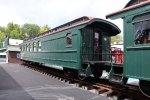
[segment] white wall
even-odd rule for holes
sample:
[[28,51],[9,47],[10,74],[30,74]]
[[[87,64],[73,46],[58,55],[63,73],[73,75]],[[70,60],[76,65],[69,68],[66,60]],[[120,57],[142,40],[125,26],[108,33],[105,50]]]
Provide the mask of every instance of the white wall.
[[9,39],[9,45],[18,45],[24,42],[22,41],[24,40],[13,39]]

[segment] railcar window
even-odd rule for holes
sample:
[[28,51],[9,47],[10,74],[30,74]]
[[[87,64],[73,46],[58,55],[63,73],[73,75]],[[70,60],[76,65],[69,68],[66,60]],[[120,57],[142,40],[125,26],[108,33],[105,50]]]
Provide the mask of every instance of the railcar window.
[[37,51],[36,50],[36,44],[37,43],[33,42],[33,52]]
[[33,43],[31,43],[30,46],[30,52],[34,51],[33,50]]
[[24,51],[26,51],[26,46],[24,44],[23,48],[24,46]]
[[72,43],[72,37],[71,33],[68,33],[66,36],[66,41],[67,45],[71,45]]
[[29,46],[29,52],[33,51],[32,50],[32,43],[30,43]]
[[21,51],[23,51],[23,44],[21,47]]
[[96,31],[94,37],[95,35],[94,39],[95,37],[94,42],[94,46],[97,46],[98,48],[99,44],[99,33],[97,32]]
[[24,51],[24,45],[22,45],[21,50],[22,51]]
[[23,50],[23,44],[20,49],[22,52]]
[[21,44],[20,49],[22,52],[22,47],[23,47]]
[[38,51],[41,51],[41,43],[42,42],[38,41]]
[[24,46],[22,45],[21,47],[21,51],[24,51]]
[[29,42],[29,52],[31,52],[31,44]]
[[136,45],[137,44],[150,44],[150,14],[145,14],[137,17],[135,17],[133,25],[134,25],[135,41],[134,39]]
[[28,44],[26,44],[26,49],[27,53],[29,49],[28,47]]

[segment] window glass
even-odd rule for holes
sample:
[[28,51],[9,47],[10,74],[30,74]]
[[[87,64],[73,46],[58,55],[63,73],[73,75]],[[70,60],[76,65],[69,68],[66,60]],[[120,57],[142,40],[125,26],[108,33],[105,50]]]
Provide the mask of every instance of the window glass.
[[134,42],[135,40],[135,44],[146,44],[150,43],[150,14],[146,14],[144,15],[138,16],[134,18],[134,24],[133,22],[134,28],[135,38]]
[[94,34],[94,46],[97,46],[98,48],[99,44],[99,34],[100,33],[96,32]]
[[23,45],[21,45],[20,48],[21,51],[23,51]]
[[66,36],[66,41],[67,45],[71,45],[72,43],[72,37],[71,33],[68,33]]
[[22,51],[24,51],[24,45],[22,45]]
[[38,51],[41,51],[41,43],[42,42],[38,41]]
[[29,53],[31,50],[31,46],[29,42]]
[[26,46],[24,44],[23,48],[24,46],[24,51],[26,51]]
[[26,51],[28,52],[29,49],[27,43],[26,46]]
[[30,52],[32,52],[33,48],[32,50],[33,45],[32,44],[34,43],[31,43],[30,46]]
[[37,51],[36,50],[36,44],[37,43],[33,42],[33,52]]

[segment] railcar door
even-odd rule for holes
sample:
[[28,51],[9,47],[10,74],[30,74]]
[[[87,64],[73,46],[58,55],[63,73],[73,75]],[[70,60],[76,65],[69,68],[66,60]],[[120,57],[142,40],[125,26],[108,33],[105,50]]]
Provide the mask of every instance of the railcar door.
[[102,48],[101,50],[102,44],[102,38],[101,40],[102,36],[98,31],[95,31],[93,35],[94,42],[93,53],[93,60],[96,61],[101,61],[102,59],[102,53],[101,55],[102,52]]
[[102,43],[101,47],[102,51],[102,55],[101,53],[102,58],[101,61],[111,61],[111,56],[110,52],[111,52],[110,46],[111,42],[111,38],[107,33],[103,32],[102,33],[102,38],[101,39]]
[[82,30],[82,59],[83,63],[85,60],[85,62],[92,61],[110,61],[110,55],[108,55],[110,52],[110,46],[109,48],[110,40],[110,36],[109,36],[105,33],[99,30],[92,28],[86,28]]
[[85,28],[83,29],[82,30],[82,45],[81,43],[82,47],[82,61],[85,62],[92,61],[93,49],[93,32],[92,28]]
[[111,59],[110,54],[110,36],[109,36],[105,33],[101,31],[95,31],[94,34],[94,48],[93,53],[94,51],[93,60],[96,61],[110,61],[110,57]]

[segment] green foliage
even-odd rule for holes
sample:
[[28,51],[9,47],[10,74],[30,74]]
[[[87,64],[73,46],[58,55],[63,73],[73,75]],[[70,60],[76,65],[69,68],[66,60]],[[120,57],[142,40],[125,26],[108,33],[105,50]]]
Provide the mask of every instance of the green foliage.
[[5,32],[6,28],[4,27],[0,27],[0,47],[2,47],[5,36]]
[[48,31],[49,29],[48,25],[45,25],[41,26],[41,27],[36,24],[31,24],[27,23],[23,25],[22,26],[21,28],[20,25],[16,24],[15,24],[12,22],[11,22],[7,24],[7,27],[1,27],[0,25],[0,46],[1,48],[5,37],[8,36],[9,38],[18,39],[27,39],[36,35],[40,33],[42,33]]
[[11,38],[18,39],[22,38],[21,37],[21,33],[20,26],[17,24],[15,24],[11,22],[12,23],[8,23],[6,29],[6,35]]
[[46,32],[47,31],[51,29],[47,26],[49,25],[43,25],[45,26],[41,26],[40,29],[40,33]]
[[38,25],[34,24],[29,24],[27,23],[23,25],[21,29],[22,30],[23,38],[26,39],[30,37],[32,37],[36,35],[40,32],[40,27]]
[[18,39],[22,39],[22,37],[21,32],[18,32],[18,30],[12,30],[10,34],[10,38]]
[[2,47],[5,35],[5,33],[1,31],[0,32],[0,47]]
[[117,35],[112,37],[111,38],[111,42],[112,44],[117,43],[119,43],[123,41],[123,39],[121,35]]
[[5,27],[1,27],[0,25],[0,31],[4,33],[5,33],[6,29]]

